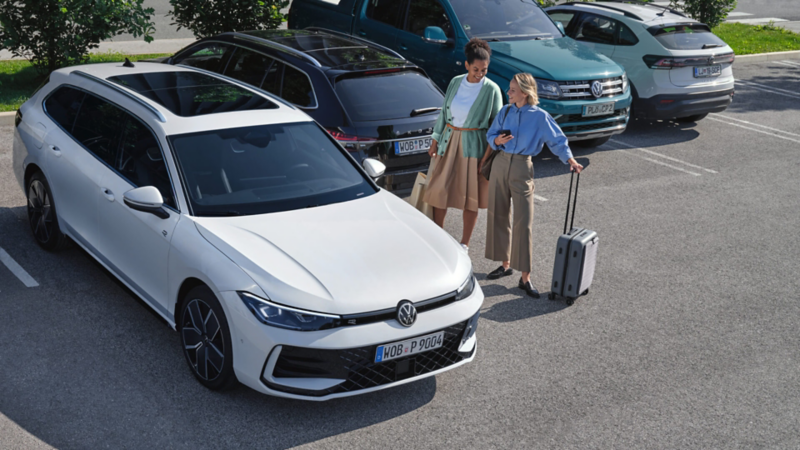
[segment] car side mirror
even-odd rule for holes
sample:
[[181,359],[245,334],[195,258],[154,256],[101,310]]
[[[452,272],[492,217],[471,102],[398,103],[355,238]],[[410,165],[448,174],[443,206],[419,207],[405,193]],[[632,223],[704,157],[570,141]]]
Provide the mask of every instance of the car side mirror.
[[434,26],[430,26],[425,28],[424,33],[422,40],[429,43],[442,44],[448,44],[448,40],[444,31],[442,28]]
[[372,158],[367,158],[362,161],[362,166],[367,173],[373,180],[383,176],[386,169],[385,165],[379,161]]
[[555,21],[555,24],[562,34],[562,36],[566,36],[566,32],[564,27],[562,23],[558,21]]
[[144,186],[127,191],[123,195],[124,204],[133,209],[139,211],[153,214],[163,219],[169,218],[169,213],[163,207],[163,199],[159,190],[152,186]]

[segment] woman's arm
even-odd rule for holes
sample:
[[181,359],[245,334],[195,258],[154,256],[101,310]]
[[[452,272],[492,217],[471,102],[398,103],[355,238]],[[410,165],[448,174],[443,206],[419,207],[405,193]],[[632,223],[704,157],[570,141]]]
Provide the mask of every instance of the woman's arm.
[[487,133],[487,140],[490,147],[495,150],[502,150],[502,145],[507,141],[498,144],[496,140],[500,135],[502,125],[500,119],[505,114],[501,113],[495,115],[494,119]]
[[545,113],[546,117],[545,124],[542,128],[544,140],[551,152],[562,160],[565,164],[569,164],[571,170],[580,173],[583,168],[574,158],[568,145],[568,139],[553,118],[549,114]]
[[438,143],[440,140],[446,124],[446,113],[448,102],[452,97],[451,95],[455,78],[449,83],[445,96],[443,105],[433,129],[431,146],[428,152],[431,157],[436,156],[438,148]]

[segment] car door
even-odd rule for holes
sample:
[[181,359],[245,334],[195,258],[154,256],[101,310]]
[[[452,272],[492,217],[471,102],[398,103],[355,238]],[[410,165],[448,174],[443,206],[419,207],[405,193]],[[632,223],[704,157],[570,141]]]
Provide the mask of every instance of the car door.
[[[169,310],[168,287],[168,259],[172,234],[180,218],[174,186],[164,157],[165,153],[154,133],[143,121],[126,111],[126,119],[117,157],[112,170],[107,171],[101,182],[106,198],[98,203],[98,232],[101,250],[117,269],[120,276],[155,308],[166,314]],[[168,217],[162,218],[150,213],[134,210],[124,203],[124,194],[132,189],[144,186],[154,186],[161,192]]]
[[581,13],[575,22],[569,34],[576,40],[598,52],[612,59],[615,48],[615,39],[617,31],[617,21],[609,18],[589,13]]
[[107,165],[113,158],[119,139],[120,116],[105,108],[98,108],[99,98],[74,87],[62,86],[44,101],[46,113],[58,126],[51,127],[45,137],[45,170],[60,219],[67,232],[92,252],[97,254],[97,205],[102,196],[101,179],[108,169]]
[[[437,85],[446,87],[454,76],[465,72],[463,64],[464,59],[462,50],[457,52],[453,43],[455,37],[451,19],[442,4],[437,0],[410,0],[407,16],[402,28],[399,32],[397,41],[400,52],[408,59],[423,68],[426,72]],[[427,42],[422,39],[425,29],[430,26],[438,27],[442,29],[450,42],[446,43],[437,43]]]
[[358,23],[354,30],[354,34],[366,38],[379,44],[394,50],[398,50],[396,40],[398,28],[402,26],[402,20],[406,11],[407,0],[369,0],[364,2],[360,12]]

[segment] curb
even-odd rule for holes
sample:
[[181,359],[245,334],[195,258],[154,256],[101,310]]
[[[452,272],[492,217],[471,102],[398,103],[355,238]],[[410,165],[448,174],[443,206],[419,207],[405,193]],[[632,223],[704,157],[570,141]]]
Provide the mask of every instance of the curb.
[[0,126],[12,126],[14,123],[14,118],[16,114],[15,110],[10,112],[0,112]]
[[734,64],[737,62],[758,62],[791,59],[800,59],[800,51],[787,51],[785,52],[781,52],[765,53],[748,55],[736,56]]

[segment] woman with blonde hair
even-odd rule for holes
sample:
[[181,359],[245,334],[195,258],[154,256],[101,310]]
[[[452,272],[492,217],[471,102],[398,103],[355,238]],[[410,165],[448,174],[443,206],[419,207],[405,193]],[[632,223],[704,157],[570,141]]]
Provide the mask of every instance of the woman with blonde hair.
[[473,37],[465,47],[467,74],[457,76],[451,80],[445,96],[445,102],[434,128],[432,145],[428,153],[432,158],[427,189],[422,200],[433,207],[435,223],[443,228],[448,207],[463,210],[463,231],[461,244],[467,251],[472,232],[477,222],[479,208],[486,208],[488,204],[488,182],[479,175],[480,162],[487,149],[486,132],[502,105],[502,96],[499,86],[486,77],[491,50],[487,42]]
[[[509,102],[497,116],[487,134],[489,145],[500,152],[494,157],[489,180],[487,232],[485,257],[494,261],[501,261],[502,265],[487,275],[488,280],[511,275],[515,269],[521,272],[519,287],[532,297],[539,298],[539,293],[529,280],[532,269],[532,231],[534,204],[534,171],[532,159],[541,152],[544,144],[573,171],[579,173],[584,167],[573,158],[565,136],[550,114],[536,106],[538,102],[536,82],[532,75],[519,72],[510,82],[508,92]],[[488,150],[480,165],[485,163],[489,154]],[[513,225],[511,208],[512,202],[514,207],[513,214]]]

